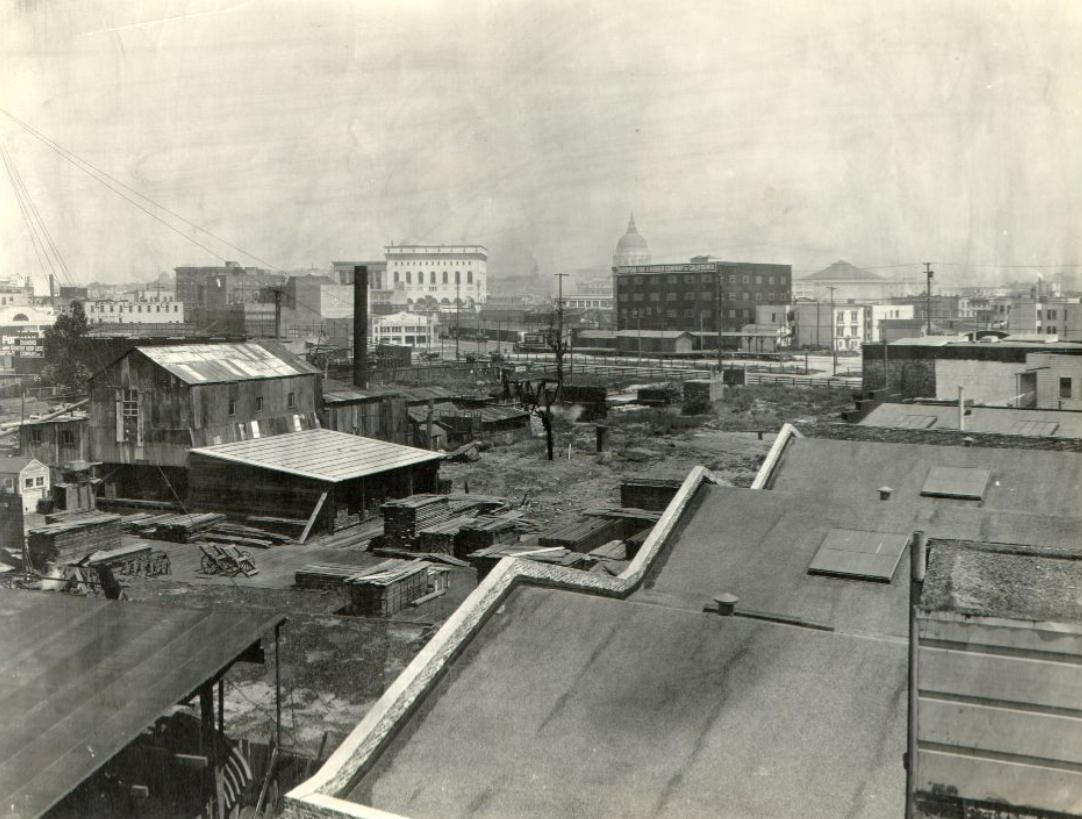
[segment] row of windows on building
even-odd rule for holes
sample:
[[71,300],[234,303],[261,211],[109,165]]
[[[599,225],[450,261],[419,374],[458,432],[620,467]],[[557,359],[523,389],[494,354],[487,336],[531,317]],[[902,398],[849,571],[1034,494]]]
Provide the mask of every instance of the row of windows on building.
[[[704,284],[713,283],[716,279],[721,278],[722,282],[731,285],[740,284],[749,284],[774,286],[778,285],[785,286],[789,284],[789,277],[784,275],[742,274],[731,274],[719,277],[712,273],[705,274],[691,274],[669,275],[664,276],[664,283],[670,285],[699,283]],[[629,285],[642,287],[655,286],[659,283],[662,277],[657,275],[632,275],[620,276],[621,281]]]
[[143,307],[146,306],[146,313],[179,312],[180,308],[179,304],[153,304],[154,310],[150,309],[152,305],[134,304],[95,303],[89,305],[88,314],[99,313],[117,313],[126,312],[131,313],[135,312],[144,313]]
[[[127,418],[137,419],[139,415],[138,390],[124,390],[121,406],[122,417]],[[237,399],[231,397],[228,401],[227,412],[230,417],[236,416],[237,407]],[[256,396],[254,400],[254,413],[260,413],[264,407],[264,400],[262,396]],[[295,392],[289,392],[287,396],[287,407],[293,409],[296,405]]]
[[[404,282],[407,284],[414,284],[412,271],[406,270],[404,273]],[[425,284],[424,271],[417,271],[416,276],[416,284]],[[433,285],[437,284],[437,271],[430,271],[428,283]],[[466,284],[474,284],[474,277],[472,269],[466,272]],[[442,273],[442,284],[449,284],[449,271],[445,270]],[[461,284],[461,271],[454,271],[454,284]],[[396,284],[400,283],[400,274],[397,270],[393,272],[393,282]]]
[[[708,320],[712,318],[713,310],[704,310],[693,308],[686,308],[682,310],[675,308],[663,309],[659,308],[655,309],[647,306],[642,308],[621,308],[619,312],[621,318],[625,320],[633,320],[639,318],[650,318],[655,317],[673,319],[683,318],[688,319],[700,319]],[[755,314],[753,309],[743,308],[730,308],[727,312],[728,318],[744,318],[752,321]]]
[[[24,488],[29,489],[44,486],[44,477],[24,478]],[[15,479],[11,478],[5,478],[4,483],[4,488],[10,491],[14,490]]]
[[[73,431],[69,429],[60,430],[59,442],[61,446],[75,446],[75,436]],[[41,444],[43,441],[42,429],[33,427],[30,430],[30,440],[32,444]]]
[[[683,292],[671,291],[663,294],[655,291],[650,293],[636,292],[630,293],[622,291],[619,295],[619,302],[643,302],[647,301],[657,303],[662,301],[669,302],[686,302],[690,301],[711,303],[714,299],[713,291],[691,292]],[[722,300],[730,302],[740,301],[770,304],[782,304],[788,301],[784,292],[752,292],[744,291],[740,292],[730,291],[722,294]]]

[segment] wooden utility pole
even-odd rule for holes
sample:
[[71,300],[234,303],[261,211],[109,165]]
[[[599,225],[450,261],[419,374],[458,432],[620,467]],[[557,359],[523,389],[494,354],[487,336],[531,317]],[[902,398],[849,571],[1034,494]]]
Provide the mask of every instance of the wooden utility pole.
[[837,342],[835,318],[834,298],[835,286],[828,286],[830,293],[830,307],[831,305],[829,320],[833,366],[833,375],[837,375]]
[[564,305],[562,293],[563,279],[570,274],[562,273],[555,273],[558,280],[558,295],[555,314],[556,322],[556,330],[555,337],[550,341],[555,355],[557,386],[557,396],[562,392],[563,380],[563,360],[567,346],[565,342],[563,330]]
[[925,273],[927,281],[926,292],[926,328],[927,326],[926,335],[932,335],[932,281],[934,274],[930,262],[925,262]]

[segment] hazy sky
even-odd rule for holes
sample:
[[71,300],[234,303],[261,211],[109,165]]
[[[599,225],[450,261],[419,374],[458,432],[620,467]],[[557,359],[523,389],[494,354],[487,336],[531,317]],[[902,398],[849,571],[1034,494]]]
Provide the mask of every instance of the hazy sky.
[[[281,267],[327,266],[332,259],[379,258],[388,241],[476,242],[489,246],[491,275],[528,271],[534,257],[543,272],[607,267],[631,209],[657,261],[708,253],[728,258],[789,263],[802,274],[841,258],[873,268],[935,260],[945,279],[1032,275],[1004,265],[1078,265],[1082,219],[1082,2],[908,0],[904,2],[788,2],[713,0],[523,2],[456,0],[0,0],[0,106],[121,181],[262,259]],[[77,281],[147,277],[182,264],[213,264],[218,258],[178,236],[99,185],[0,115],[0,134]],[[41,273],[7,176],[0,177],[0,275]],[[256,260],[187,229],[219,256],[256,265]]]

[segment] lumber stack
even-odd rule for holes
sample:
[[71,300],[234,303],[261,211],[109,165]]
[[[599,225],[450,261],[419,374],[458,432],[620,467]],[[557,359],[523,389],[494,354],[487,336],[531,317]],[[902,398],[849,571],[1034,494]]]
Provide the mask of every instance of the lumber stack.
[[28,545],[31,561],[36,570],[44,571],[49,564],[74,562],[86,555],[94,552],[119,548],[121,544],[121,519],[118,515],[99,514],[82,516],[72,521],[51,524],[29,531]]
[[577,552],[587,552],[613,539],[621,537],[622,521],[595,517],[581,517],[571,523],[560,526],[545,533],[538,540],[539,545],[545,547],[561,547]]
[[384,524],[384,534],[382,545],[394,547],[410,547],[415,544],[420,530],[431,527],[450,518],[450,508],[447,496],[431,494],[422,494],[384,503],[381,507]]
[[457,543],[463,530],[471,524],[475,518],[471,515],[460,515],[419,530],[416,543],[420,551],[429,553],[456,554]]
[[217,513],[191,513],[187,514],[173,514],[153,515],[134,524],[134,530],[143,537],[179,543],[189,543],[202,538],[204,532],[213,526],[225,520],[225,515]]
[[202,539],[208,541],[216,543],[225,543],[254,548],[268,548],[292,542],[293,538],[287,535],[261,528],[225,521],[214,524],[202,534]]
[[329,590],[338,588],[344,585],[346,581],[360,570],[357,565],[327,564],[308,564],[295,572],[295,585],[300,588],[323,590]]
[[505,515],[487,516],[479,516],[473,519],[462,529],[456,542],[456,556],[463,558],[473,552],[497,545],[518,543],[520,531],[529,524],[522,518],[521,513],[510,513]]

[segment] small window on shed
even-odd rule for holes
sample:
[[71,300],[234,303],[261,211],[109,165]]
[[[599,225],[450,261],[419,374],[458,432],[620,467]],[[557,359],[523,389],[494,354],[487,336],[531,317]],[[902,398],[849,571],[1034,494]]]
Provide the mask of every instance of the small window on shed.
[[32,488],[34,483],[33,478],[28,478],[24,480],[24,487],[27,488]]
[[60,440],[62,446],[73,446],[75,442],[74,431],[65,429],[60,432]]
[[36,477],[35,480],[35,486],[39,487],[44,486],[44,477]]
[[257,395],[255,405],[255,411],[260,413],[263,409],[263,397]]
[[1072,397],[1072,378],[1068,377],[1061,377],[1059,380],[1059,397],[1069,399]]
[[228,401],[228,414],[230,417],[235,416],[236,412],[236,399],[230,398]]
[[32,427],[30,430],[30,439],[31,443],[36,444],[42,444],[42,432],[40,428],[36,427]]
[[295,392],[289,392],[287,398],[287,404],[288,408],[295,408]]

